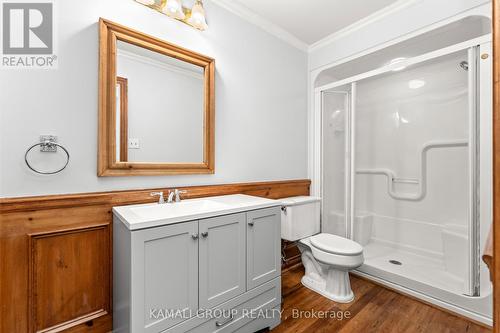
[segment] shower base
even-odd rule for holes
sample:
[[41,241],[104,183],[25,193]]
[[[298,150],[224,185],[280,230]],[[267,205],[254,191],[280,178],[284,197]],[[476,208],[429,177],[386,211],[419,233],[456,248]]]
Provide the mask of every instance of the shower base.
[[[492,325],[492,318],[483,314],[492,312],[492,293],[491,286],[484,284],[479,297],[472,297],[464,295],[465,281],[445,270],[444,262],[436,258],[422,255],[403,250],[385,243],[377,242],[372,239],[364,248],[365,262],[361,267],[351,273],[363,277],[431,304],[488,325]],[[401,263],[401,265],[390,263],[390,259]]]
[[370,271],[379,270],[437,288],[458,294],[463,294],[465,289],[465,283],[464,279],[446,271],[444,261],[412,253],[388,245],[375,242],[371,242],[364,247],[365,260],[364,265],[358,270],[363,271]]

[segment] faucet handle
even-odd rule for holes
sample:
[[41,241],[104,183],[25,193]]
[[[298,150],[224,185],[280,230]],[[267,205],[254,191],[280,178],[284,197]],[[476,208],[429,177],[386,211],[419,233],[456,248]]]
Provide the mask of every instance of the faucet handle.
[[167,203],[172,203],[174,198],[175,190],[169,190],[168,193]]
[[184,194],[188,192],[185,190],[181,190],[175,189],[175,200],[176,202],[180,202],[181,201],[180,194]]
[[159,200],[158,202],[159,204],[163,204],[165,202],[164,199],[163,192],[152,192],[151,191],[150,196],[154,197],[152,196],[159,196]]

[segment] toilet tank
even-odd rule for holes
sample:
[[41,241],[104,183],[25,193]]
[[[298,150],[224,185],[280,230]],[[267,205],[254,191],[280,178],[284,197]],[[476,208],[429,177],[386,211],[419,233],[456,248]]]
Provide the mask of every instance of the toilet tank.
[[295,196],[297,197],[292,197],[280,199],[282,203],[281,224],[281,238],[288,241],[296,241],[311,236],[320,232],[320,205],[321,199],[317,197],[307,196]]

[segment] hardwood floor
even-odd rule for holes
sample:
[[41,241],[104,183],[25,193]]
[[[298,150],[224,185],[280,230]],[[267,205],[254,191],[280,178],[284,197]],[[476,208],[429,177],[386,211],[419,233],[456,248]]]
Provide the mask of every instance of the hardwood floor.
[[[300,280],[303,274],[303,266],[292,269],[282,275],[282,287],[284,302],[282,322],[272,333],[288,332],[301,333],[313,332],[344,333],[353,332],[358,333],[381,332],[385,333],[394,332],[430,332],[434,333],[443,332],[490,332],[489,329],[402,295],[363,279],[351,275],[351,284],[356,297],[354,302],[347,304],[342,304],[331,301],[302,286]],[[299,311],[311,311],[316,310],[316,318],[305,318],[306,312],[302,312],[303,318],[297,318]],[[329,317],[324,318],[319,317],[323,313],[327,313]]]

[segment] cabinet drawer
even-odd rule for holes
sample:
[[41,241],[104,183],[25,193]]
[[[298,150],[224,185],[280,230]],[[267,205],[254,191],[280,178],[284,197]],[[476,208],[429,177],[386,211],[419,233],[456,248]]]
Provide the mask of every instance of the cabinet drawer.
[[[191,319],[167,330],[162,333],[176,333],[185,332],[196,333],[225,332],[233,332],[254,320],[254,319],[263,320],[263,323],[268,322],[276,322],[276,318],[279,318],[279,312],[281,300],[281,278],[279,277],[258,287],[212,309],[212,313],[224,311],[229,315],[219,318],[207,318],[202,316]],[[274,318],[272,321],[266,320],[261,316],[267,311],[267,316]]]
[[261,318],[250,321],[239,327],[235,331],[231,330],[231,333],[252,333],[256,332],[265,328],[269,328],[271,331],[278,326],[281,322],[281,318],[280,314],[282,310],[281,309],[281,305],[279,305],[273,309],[272,309],[274,316],[261,319]]

